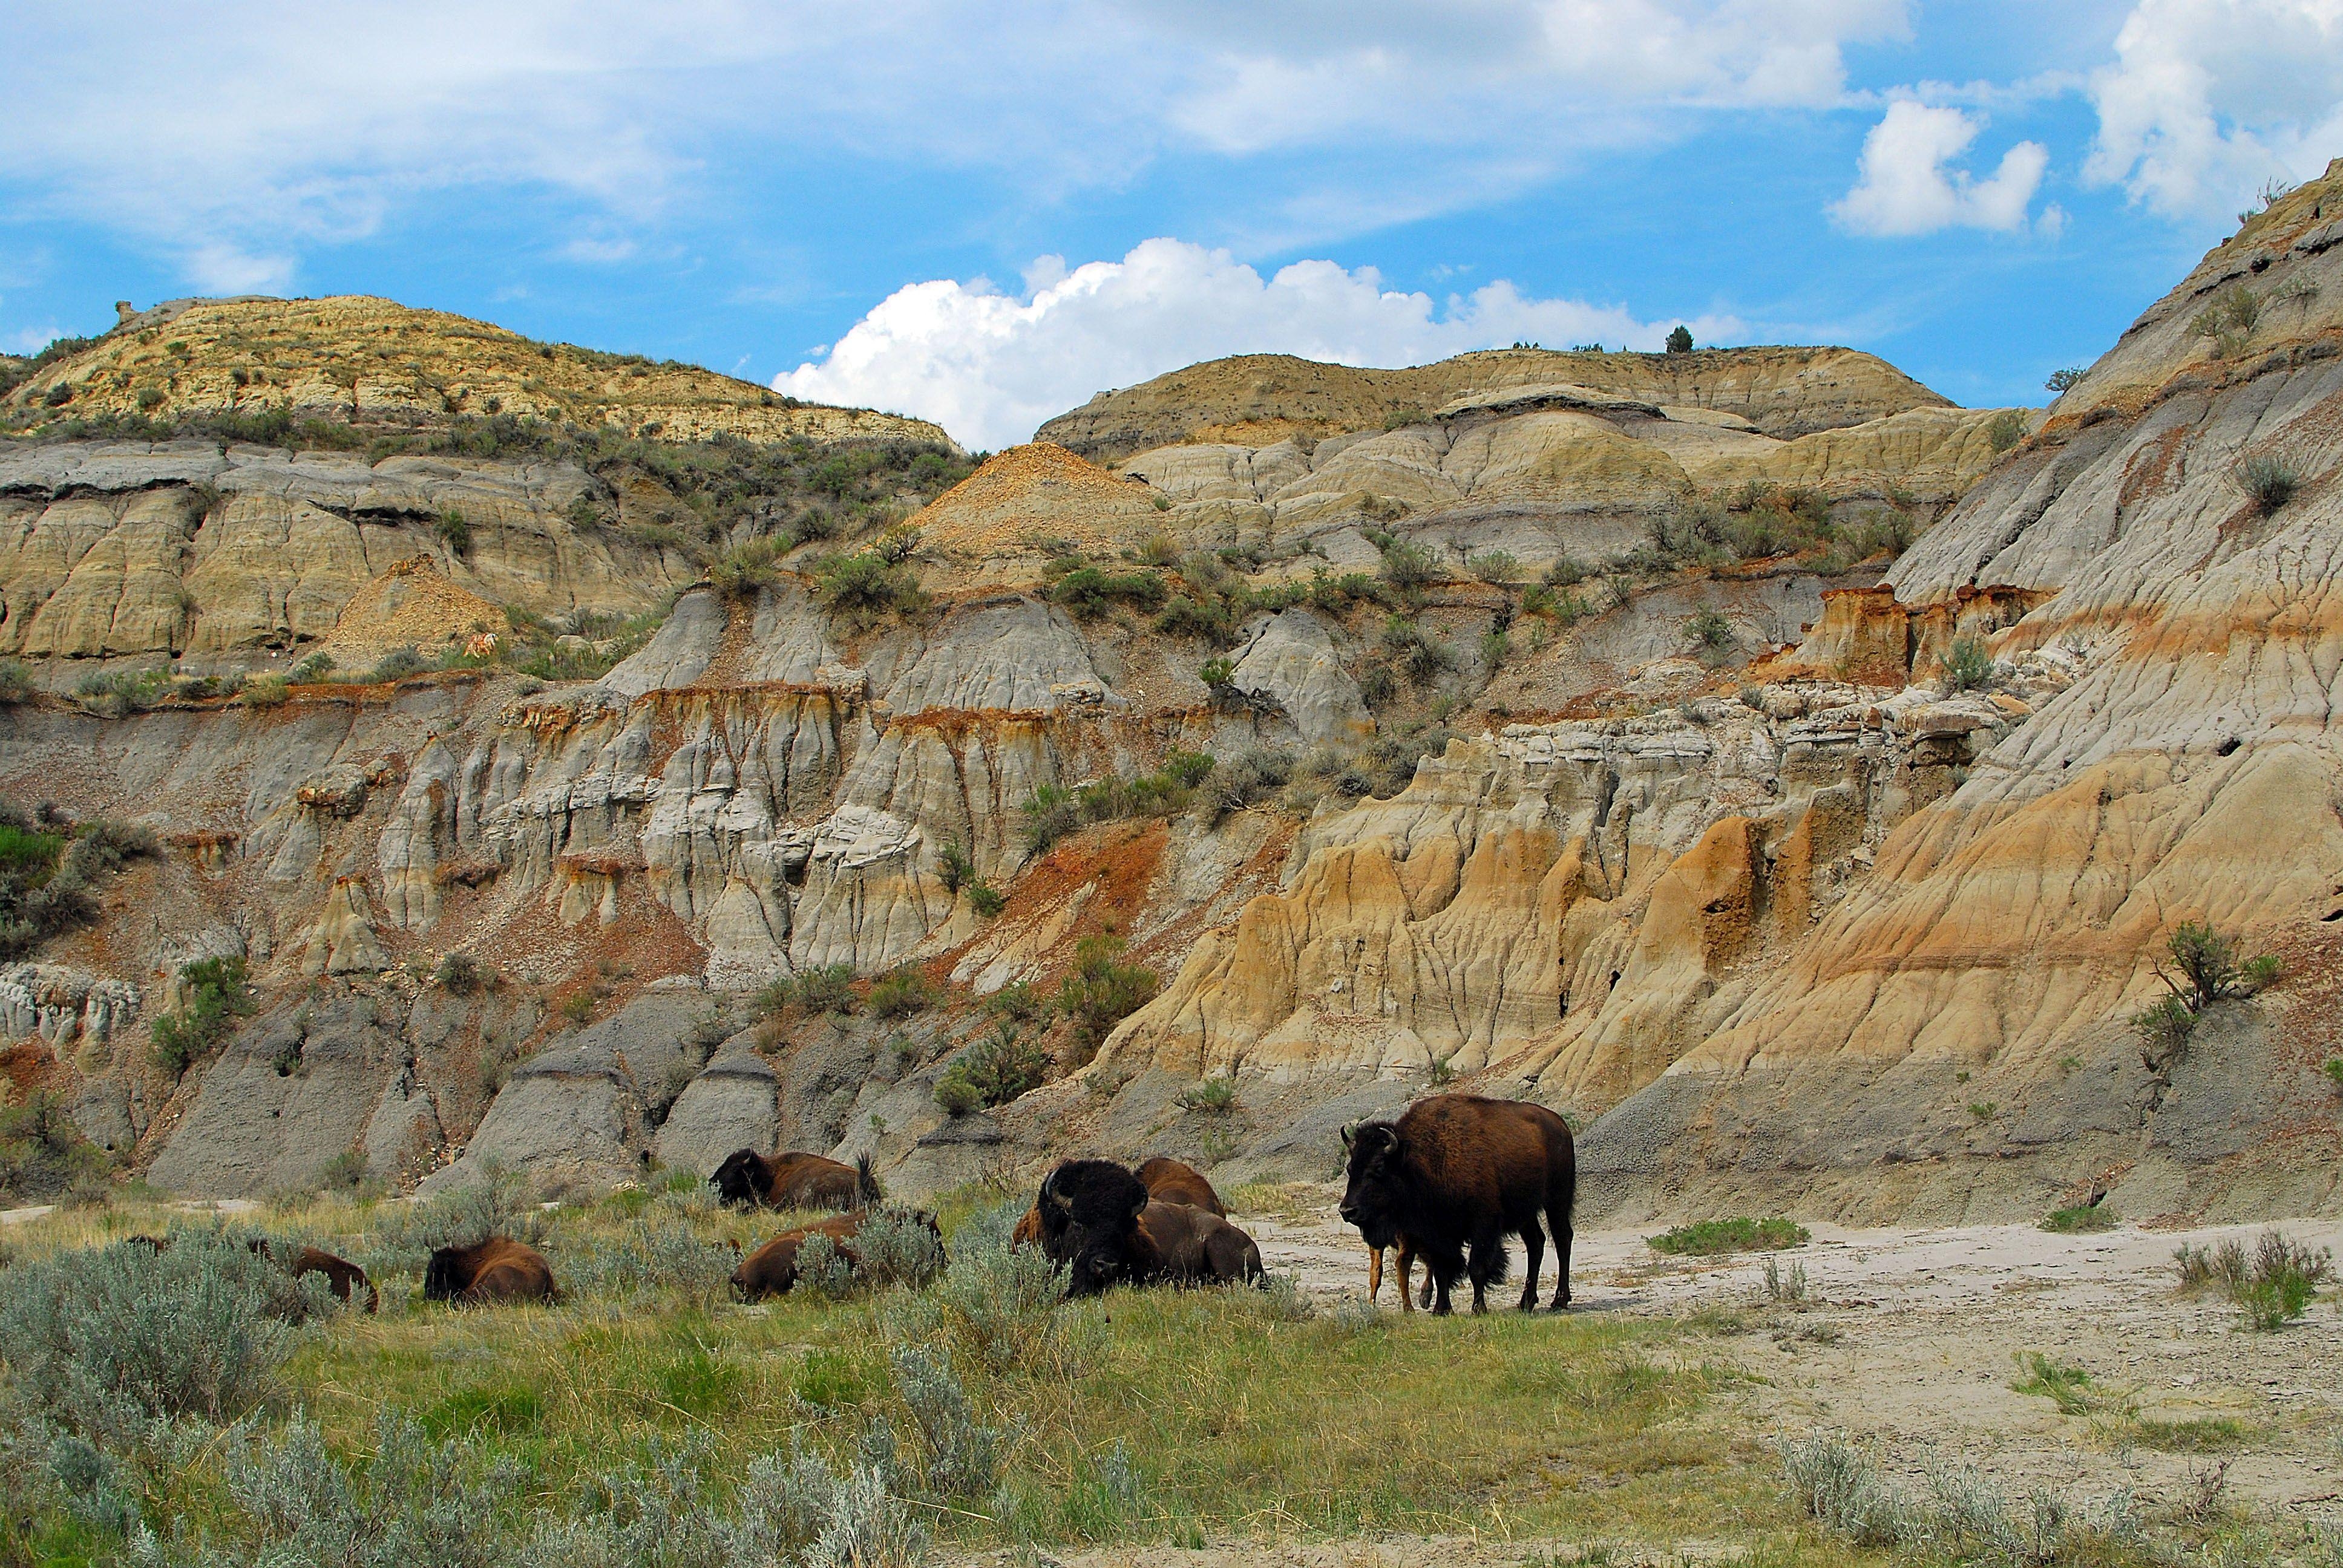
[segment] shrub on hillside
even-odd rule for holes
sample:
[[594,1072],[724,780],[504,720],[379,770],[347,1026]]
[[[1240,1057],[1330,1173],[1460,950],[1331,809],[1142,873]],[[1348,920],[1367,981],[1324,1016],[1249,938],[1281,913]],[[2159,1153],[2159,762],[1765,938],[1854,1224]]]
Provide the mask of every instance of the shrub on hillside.
[[30,670],[22,661],[14,658],[0,658],[0,706],[15,706],[31,699],[35,690]]
[[1991,684],[1997,676],[1998,667],[1982,639],[1974,636],[1963,636],[1955,639],[1943,658],[1943,675],[1948,691],[1958,692],[1980,689]]
[[1687,327],[1680,324],[1672,330],[1665,340],[1665,352],[1672,355],[1691,353],[1694,347],[1694,338]]
[[1071,1020],[1075,1042],[1086,1059],[1121,1020],[1152,999],[1160,983],[1153,970],[1119,960],[1126,944],[1119,936],[1100,933],[1078,940],[1074,969],[1062,980],[1057,1000],[1058,1009]]
[[224,956],[194,961],[180,968],[178,981],[186,990],[187,1000],[179,1010],[157,1018],[150,1028],[156,1064],[176,1076],[224,1043],[234,1029],[236,1020],[251,1013],[256,1006],[247,980],[246,961],[241,956]]
[[815,568],[815,596],[825,608],[854,628],[868,627],[888,615],[911,615],[927,607],[929,599],[909,565],[891,564],[877,550],[830,557]]
[[1047,1075],[1048,1058],[1038,1043],[1027,1040],[1014,1024],[1004,1020],[987,1036],[956,1060],[939,1079],[934,1093],[938,1106],[955,1118],[978,1109],[1006,1104],[1041,1084]]
[[30,816],[6,799],[0,799],[0,959],[28,955],[48,938],[94,920],[98,910],[96,893],[100,884],[132,859],[157,854],[158,843],[148,829],[102,820],[77,825],[48,806]]
[[2286,506],[2298,491],[2303,482],[2298,469],[2284,457],[2268,453],[2248,454],[2235,467],[2233,477],[2259,514],[2267,517]]
[[936,1000],[936,992],[932,985],[920,970],[908,965],[890,971],[874,983],[868,997],[868,1009],[872,1015],[882,1020],[891,1020],[913,1015],[925,1010]]
[[2155,970],[2169,994],[2132,1015],[2130,1025],[2141,1041],[2143,1064],[2160,1078],[2168,1072],[2185,1049],[2203,1011],[2218,1001],[2247,999],[2279,978],[2280,962],[2273,954],[2241,959],[2235,940],[2203,922],[2184,922],[2167,938],[2167,962],[2159,960]]

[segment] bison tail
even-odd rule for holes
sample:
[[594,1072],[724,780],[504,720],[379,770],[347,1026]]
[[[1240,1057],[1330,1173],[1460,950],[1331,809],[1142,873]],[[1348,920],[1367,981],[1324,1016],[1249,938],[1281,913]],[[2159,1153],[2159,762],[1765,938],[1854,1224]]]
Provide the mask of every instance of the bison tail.
[[871,1157],[868,1152],[856,1157],[856,1192],[858,1207],[877,1207],[884,1203],[884,1195],[875,1173]]

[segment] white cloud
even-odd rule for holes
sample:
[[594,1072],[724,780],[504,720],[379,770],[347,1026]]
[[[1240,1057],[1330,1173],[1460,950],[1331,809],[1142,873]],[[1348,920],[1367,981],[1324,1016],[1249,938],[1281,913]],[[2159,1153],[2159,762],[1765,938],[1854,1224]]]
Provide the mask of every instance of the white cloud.
[[2224,216],[2269,178],[2309,178],[2343,147],[2343,0],[2139,0],[2116,37],[2116,62],[2093,75],[2089,90],[2101,121],[2085,174],[2099,183],[2121,183],[2133,198],[2168,216]]
[[[89,220],[179,256],[191,279],[282,271],[282,258],[373,232],[416,198],[458,186],[552,192],[627,227],[651,227],[677,198],[759,163],[837,153],[1006,169],[1038,197],[1127,178],[1164,154],[1252,155],[1336,146],[1353,156],[1274,171],[1268,193],[1231,183],[1232,208],[1257,197],[1285,226],[1389,222],[1378,198],[1405,183],[1407,216],[1466,206],[1549,175],[1584,150],[1684,133],[1704,112],[1838,101],[1845,45],[1905,35],[1909,0],[1305,0],[1266,9],[1232,0],[1016,0],[998,7],[931,0],[848,7],[792,0],[412,0],[400,6],[320,6],[305,0],[222,0],[200,7],[80,0],[71,6],[0,6],[0,42],[11,62],[11,134],[0,166],[13,206]],[[1238,212],[1229,232],[1274,226]]]
[[2008,231],[2025,226],[2028,208],[2047,164],[2047,151],[2036,142],[2018,142],[2006,152],[1995,174],[1982,181],[1950,165],[1975,141],[1983,121],[1958,109],[1904,99],[1895,102],[1864,140],[1856,185],[1831,210],[1840,222],[1855,232],[1885,236],[1918,236],[1957,226]]
[[[1189,364],[1236,353],[1279,352],[1354,365],[1402,366],[1523,339],[1558,347],[1588,340],[1656,349],[1674,320],[1643,321],[1623,307],[1528,297],[1503,280],[1439,304],[1425,293],[1386,290],[1372,268],[1347,271],[1332,261],[1297,261],[1267,278],[1223,252],[1166,237],[1143,241],[1121,260],[1091,262],[1068,271],[1061,257],[1040,257],[1027,272],[1023,293],[1012,297],[982,281],[934,280],[903,286],[876,306],[820,359],[775,377],[774,389],[801,398],[892,409],[933,419],[970,448],[996,448],[1027,439],[1038,424],[1106,388],[1131,385]],[[1740,323],[1729,317],[1698,317],[1688,324],[1703,343],[1739,336]]]

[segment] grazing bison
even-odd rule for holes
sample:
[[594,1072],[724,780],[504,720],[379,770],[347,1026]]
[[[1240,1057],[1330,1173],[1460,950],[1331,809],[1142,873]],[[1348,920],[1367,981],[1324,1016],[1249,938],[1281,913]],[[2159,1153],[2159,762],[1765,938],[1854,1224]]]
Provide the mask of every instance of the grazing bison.
[[270,1261],[277,1262],[296,1280],[311,1273],[321,1273],[327,1277],[331,1293],[347,1304],[355,1302],[357,1291],[365,1291],[364,1312],[376,1312],[379,1297],[365,1271],[358,1265],[314,1247],[301,1247],[287,1259],[280,1259],[266,1238],[256,1238],[246,1242],[251,1251]]
[[1036,1204],[1041,1243],[1051,1258],[1069,1268],[1068,1294],[1078,1297],[1100,1293],[1114,1283],[1221,1282],[1260,1279],[1262,1271],[1258,1250],[1246,1234],[1219,1216],[1182,1203],[1157,1201],[1136,1174],[1111,1161],[1082,1160],[1062,1163],[1043,1181]]
[[1144,1161],[1135,1172],[1156,1201],[1185,1204],[1225,1219],[1227,1211],[1209,1181],[1200,1172],[1178,1160],[1159,1156]]
[[709,1180],[725,1204],[745,1207],[793,1208],[849,1210],[875,1205],[883,1201],[869,1156],[860,1157],[853,1167],[818,1155],[789,1151],[769,1160],[746,1148],[729,1155]]
[[[817,1223],[783,1232],[745,1257],[730,1276],[730,1286],[737,1299],[752,1302],[767,1296],[787,1293],[799,1280],[798,1258],[802,1246],[815,1235],[828,1236],[851,1268],[860,1265],[853,1242],[865,1223],[877,1211],[866,1206]],[[932,1215],[920,1213],[915,1216],[940,1239],[940,1230]]]
[[1339,1210],[1343,1221],[1358,1227],[1370,1248],[1398,1244],[1402,1236],[1426,1262],[1435,1286],[1435,1312],[1450,1312],[1450,1292],[1460,1274],[1468,1273],[1473,1286],[1473,1312],[1484,1312],[1486,1286],[1502,1281],[1506,1266],[1504,1235],[1520,1233],[1525,1244],[1528,1276],[1520,1306],[1534,1310],[1544,1241],[1539,1223],[1541,1211],[1553,1230],[1559,1275],[1552,1304],[1557,1312],[1569,1303],[1570,1215],[1575,1187],[1574,1151],[1570,1131],[1559,1116],[1535,1104],[1447,1094],[1418,1101],[1395,1121],[1370,1121],[1344,1131],[1349,1181]]
[[439,1248],[432,1253],[422,1282],[426,1299],[468,1304],[530,1301],[555,1302],[558,1294],[547,1260],[531,1246],[498,1236],[470,1248]]

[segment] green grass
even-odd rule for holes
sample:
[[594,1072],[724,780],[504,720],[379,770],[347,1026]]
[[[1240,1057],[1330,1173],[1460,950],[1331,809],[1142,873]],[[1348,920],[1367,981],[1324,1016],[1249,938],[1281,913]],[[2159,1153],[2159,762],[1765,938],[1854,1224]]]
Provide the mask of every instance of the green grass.
[[1655,1251],[1671,1255],[1711,1255],[1740,1251],[1777,1250],[1800,1245],[1811,1239],[1807,1230],[1783,1217],[1770,1217],[1760,1219],[1742,1218],[1705,1221],[1677,1226],[1660,1235],[1646,1238],[1647,1244]]
[[[952,1360],[981,1422],[1018,1433],[999,1498],[928,1522],[945,1551],[1104,1541],[1339,1536],[1404,1532],[1663,1539],[1795,1528],[1768,1465],[1715,1417],[1715,1397],[1733,1375],[1702,1362],[1701,1342],[1672,1322],[1495,1314],[1481,1319],[1322,1312],[1297,1319],[1272,1292],[1133,1292],[1058,1309],[1071,1372],[991,1372],[964,1355]],[[699,1442],[719,1495],[756,1456],[789,1448],[794,1435],[842,1463],[874,1420],[907,1422],[890,1350],[900,1293],[827,1302],[800,1292],[751,1309],[672,1293],[621,1302],[573,1285],[562,1304],[456,1312],[421,1300],[411,1267],[377,1272],[387,1290],[379,1314],[334,1313],[302,1332],[267,1427],[302,1409],[346,1462],[372,1452],[383,1412],[406,1412],[434,1439],[467,1442],[481,1467],[509,1461],[524,1478],[499,1504],[513,1518],[561,1506],[614,1467]],[[549,1256],[651,1222],[752,1246],[798,1217],[736,1214],[636,1190],[550,1216]],[[335,1199],[255,1216],[252,1222],[363,1257],[406,1205]],[[236,1520],[223,1457],[210,1452],[158,1482],[146,1505],[223,1529]],[[35,1252],[167,1226],[166,1214],[127,1204],[22,1226],[11,1241]],[[950,1230],[1015,1194],[981,1187],[940,1196],[936,1205]]]
[[2120,1218],[2111,1208],[2103,1203],[2097,1205],[2080,1205],[2054,1211],[2038,1222],[2038,1228],[2048,1232],[2065,1234],[2096,1232],[2115,1229],[2120,1225]]
[[2114,1400],[2095,1384],[2086,1369],[2058,1362],[2038,1352],[2019,1353],[2020,1371],[2026,1374],[2010,1385],[2014,1392],[2049,1399],[2063,1415],[2089,1415],[2108,1408]]

